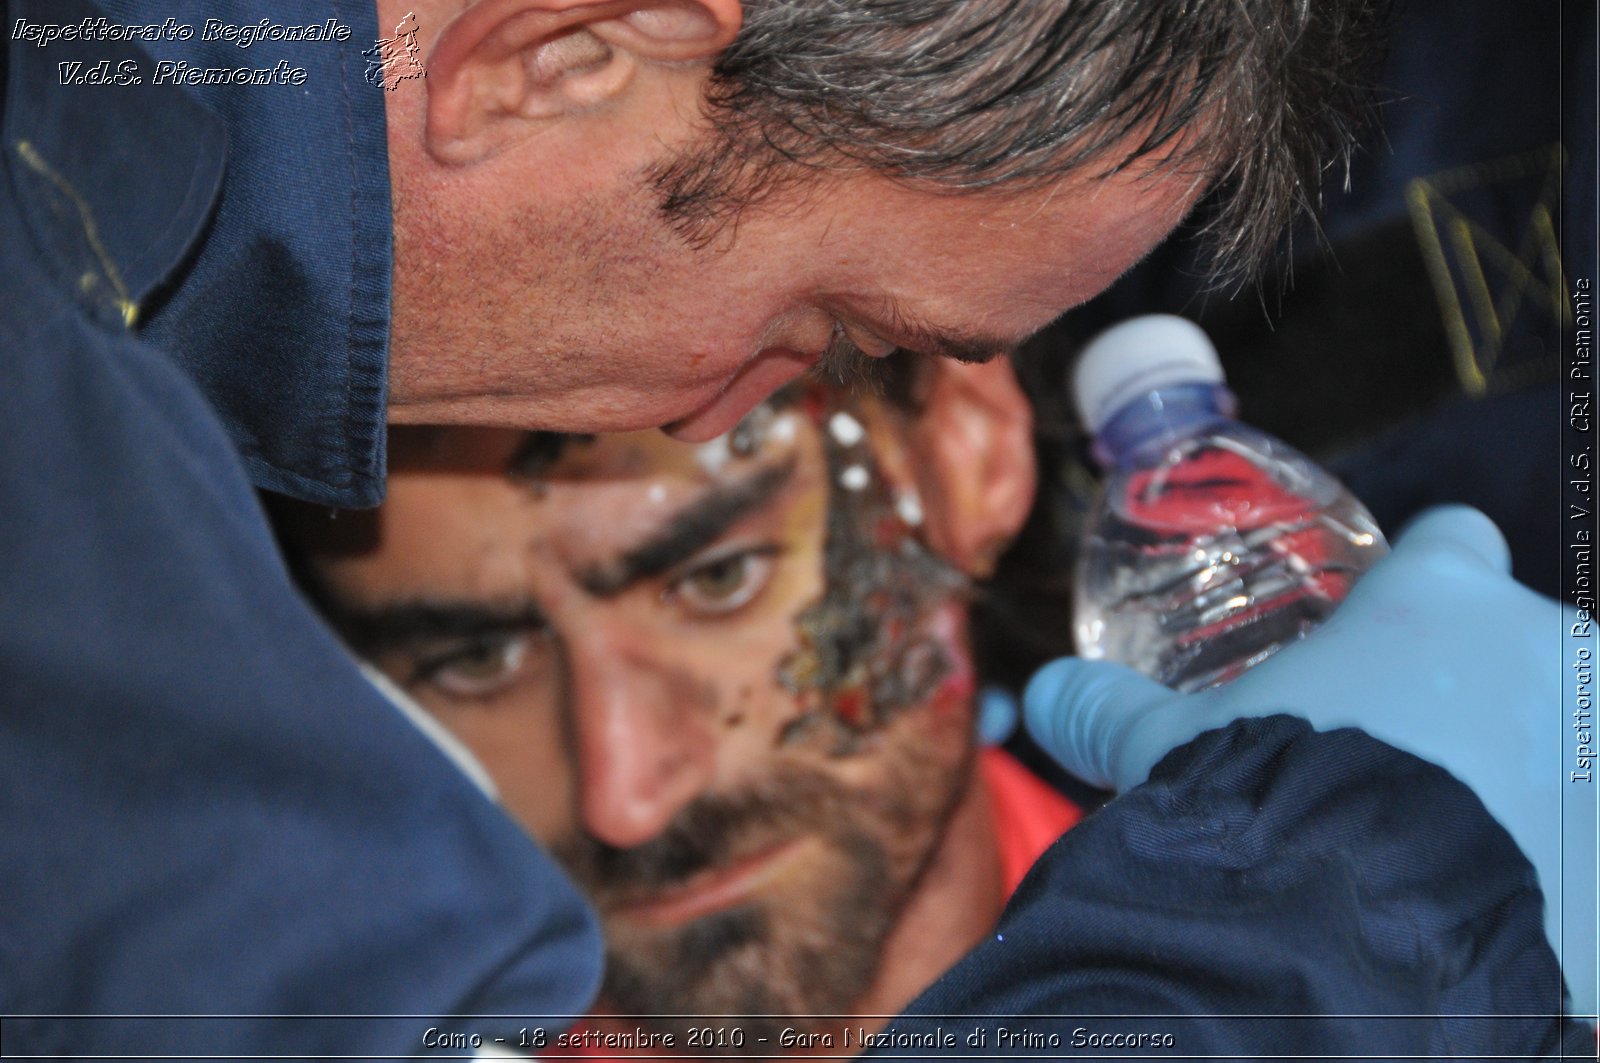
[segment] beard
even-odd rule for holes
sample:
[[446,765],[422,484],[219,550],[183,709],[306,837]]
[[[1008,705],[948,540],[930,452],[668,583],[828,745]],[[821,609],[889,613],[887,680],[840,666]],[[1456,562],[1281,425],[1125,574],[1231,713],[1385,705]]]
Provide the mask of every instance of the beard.
[[[735,1018],[746,1037],[741,1055],[775,1043],[780,1029],[826,1029],[829,1018],[846,1018],[874,980],[885,943],[939,844],[966,780],[969,759],[939,763],[923,734],[912,734],[880,750],[886,761],[882,785],[867,793],[848,789],[823,772],[784,764],[758,784],[733,796],[704,796],[688,807],[655,840],[625,851],[582,837],[555,847],[555,853],[600,910],[607,943],[607,968],[602,997],[609,1009],[660,1032],[680,1032],[709,1017]],[[626,907],[679,886],[696,872],[722,868],[800,837],[820,841],[820,855],[785,871],[782,882],[745,901],[675,927],[644,926],[625,918]]]
[[802,1029],[850,1014],[851,1006],[871,985],[883,941],[893,927],[901,899],[882,889],[885,860],[876,845],[830,848],[827,874],[808,880],[809,894],[788,904],[750,902],[710,914],[670,933],[618,930],[615,921],[606,921],[609,944],[604,998],[621,1011],[650,1016],[643,1021],[659,1029],[682,1029],[711,1018],[731,1019],[746,1035],[745,1051],[776,1044],[778,1033],[785,1025]]

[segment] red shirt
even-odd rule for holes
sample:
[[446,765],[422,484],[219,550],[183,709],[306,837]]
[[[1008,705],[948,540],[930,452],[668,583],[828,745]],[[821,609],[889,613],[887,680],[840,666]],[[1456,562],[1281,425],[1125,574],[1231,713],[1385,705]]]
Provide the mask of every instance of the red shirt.
[[1082,818],[1081,809],[1032,773],[1013,757],[998,748],[989,747],[980,751],[978,766],[988,788],[994,814],[995,838],[1001,857],[1003,887],[1009,898],[1031,866],[1058,837]]

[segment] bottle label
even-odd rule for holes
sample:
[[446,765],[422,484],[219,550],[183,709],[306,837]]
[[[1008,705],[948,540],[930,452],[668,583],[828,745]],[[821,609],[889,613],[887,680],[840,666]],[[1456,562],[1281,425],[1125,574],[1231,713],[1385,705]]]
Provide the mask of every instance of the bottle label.
[[1181,461],[1132,474],[1123,503],[1125,519],[1162,534],[1205,534],[1225,525],[1244,531],[1272,525],[1300,521],[1316,508],[1315,503],[1286,489],[1272,476],[1240,453],[1208,446],[1192,452]]

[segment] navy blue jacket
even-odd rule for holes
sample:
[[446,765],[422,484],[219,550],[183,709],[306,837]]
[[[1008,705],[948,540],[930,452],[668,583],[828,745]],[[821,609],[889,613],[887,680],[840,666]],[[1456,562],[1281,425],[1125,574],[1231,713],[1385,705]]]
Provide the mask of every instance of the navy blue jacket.
[[[212,86],[205,101],[152,79],[161,54],[116,42],[9,43],[0,183],[0,1009],[6,1053],[415,1054],[440,1013],[503,1013],[505,1029],[587,1008],[597,985],[601,954],[595,920],[562,874],[508,817],[367,683],[290,584],[252,485],[344,505],[372,505],[381,497],[390,247],[382,90],[363,82],[361,52],[378,36],[370,2],[269,9],[274,20],[320,23],[331,14],[353,29],[349,41],[241,48],[197,41],[206,16],[256,21],[268,8],[162,4],[155,15],[108,11],[114,22],[188,22],[197,39],[170,46],[196,65],[270,66],[283,56],[309,72],[303,86]],[[74,23],[97,13],[75,2],[9,2],[5,23]],[[144,75],[140,85],[61,85],[61,63],[102,61]],[[316,1021],[270,1017],[348,1013],[370,1018]],[[81,1014],[189,1017],[67,1019]]]
[[[593,919],[555,868],[475,786],[363,680],[289,583],[252,490],[258,485],[345,507],[380,500],[390,244],[381,92],[361,81],[361,53],[380,33],[361,3],[271,8],[292,24],[340,18],[349,41],[236,47],[223,41],[9,43],[0,178],[0,1012],[6,1053],[409,1055],[424,1051],[424,1031],[501,1033],[585,1009],[597,984],[600,950]],[[1161,778],[1101,811],[1054,849],[1021,891],[999,935],[920,1000],[900,1029],[915,1030],[958,1014],[1195,1012],[1181,1047],[1224,1053],[1302,1050],[1364,1054],[1424,1043],[1534,1055],[1557,1045],[1559,975],[1542,935],[1530,869],[1472,796],[1444,775],[1357,734],[1319,735],[1283,718],[1207,736],[1167,760]],[[156,62],[269,67],[282,58],[308,71],[303,85],[177,88],[153,84]],[[1407,1012],[1532,1011],[1522,1020],[1404,1022],[1406,1040],[1365,1021],[1262,1022],[1215,1016],[1331,1010]],[[120,0],[106,9],[114,22],[259,20],[262,8],[164,3],[153,17]],[[5,23],[74,23],[92,14],[75,0],[6,0]],[[144,76],[138,85],[61,84],[100,62]]]
[[995,933],[920,997],[887,1032],[882,1053],[935,1060],[953,1055],[1234,1058],[1594,1058],[1596,1034],[1588,1024],[1562,1017],[1565,986],[1542,928],[1543,903],[1532,868],[1475,796],[1446,772],[1351,729],[1316,733],[1302,720],[1276,715],[1209,732],[1165,757],[1148,780],[1087,818],[1055,844],[1022,882]]

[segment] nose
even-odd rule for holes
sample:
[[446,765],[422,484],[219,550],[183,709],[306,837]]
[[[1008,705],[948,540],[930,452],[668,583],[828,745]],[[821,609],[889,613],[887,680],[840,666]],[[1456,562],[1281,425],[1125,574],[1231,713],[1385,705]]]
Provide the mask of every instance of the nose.
[[673,664],[607,643],[570,662],[570,698],[579,757],[581,821],[586,831],[596,839],[618,848],[632,848],[657,836],[679,812],[709,787],[714,775],[717,753],[712,728],[715,716],[711,690]]
[[808,369],[816,358],[785,348],[770,348],[763,351],[736,374],[720,394],[694,412],[664,427],[667,434],[680,441],[695,443],[708,441],[731,430],[751,409]]

